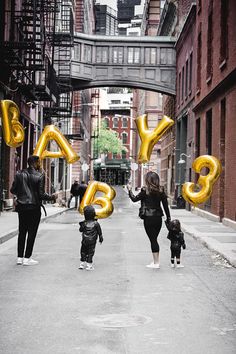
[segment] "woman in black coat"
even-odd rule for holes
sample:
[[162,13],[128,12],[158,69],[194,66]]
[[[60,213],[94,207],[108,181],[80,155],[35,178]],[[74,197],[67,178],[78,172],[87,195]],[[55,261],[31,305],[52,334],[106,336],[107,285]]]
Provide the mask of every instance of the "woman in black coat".
[[144,221],[144,227],[150,241],[153,258],[153,262],[146,267],[153,268],[159,268],[159,245],[157,241],[158,236],[161,229],[162,223],[163,209],[162,211],[161,202],[164,209],[167,218],[166,222],[169,223],[170,219],[170,214],[167,199],[167,197],[159,183],[159,175],[156,173],[151,171],[147,173],[145,180],[147,187],[143,187],[138,195],[135,196],[132,192],[129,186],[127,187],[130,199],[134,202],[141,201],[140,216]]

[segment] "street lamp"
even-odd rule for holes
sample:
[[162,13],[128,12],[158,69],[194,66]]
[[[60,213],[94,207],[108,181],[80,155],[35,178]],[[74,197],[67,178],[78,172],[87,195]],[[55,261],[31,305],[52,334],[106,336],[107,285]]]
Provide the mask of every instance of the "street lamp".
[[181,153],[180,156],[180,161],[179,159],[178,164],[182,164],[186,163],[186,160],[181,157],[184,156],[187,158],[190,158],[190,155],[186,155],[185,153]]

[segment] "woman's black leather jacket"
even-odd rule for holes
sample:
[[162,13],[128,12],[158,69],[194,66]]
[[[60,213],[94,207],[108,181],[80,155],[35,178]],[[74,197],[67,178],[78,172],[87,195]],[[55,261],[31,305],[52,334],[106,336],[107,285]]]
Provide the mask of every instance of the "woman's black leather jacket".
[[29,209],[42,206],[42,200],[46,200],[50,201],[56,199],[50,195],[45,192],[45,177],[44,173],[38,171],[33,168],[29,168],[19,171],[16,175],[14,181],[10,190],[11,193],[17,196],[17,208]]
[[163,192],[152,193],[148,194],[146,191],[146,188],[143,187],[138,195],[134,195],[130,189],[129,191],[129,195],[130,199],[134,202],[141,201],[141,206],[144,206],[147,210],[147,216],[163,216],[163,211],[161,206],[161,202],[162,203],[167,219],[170,219],[170,214],[166,194]]

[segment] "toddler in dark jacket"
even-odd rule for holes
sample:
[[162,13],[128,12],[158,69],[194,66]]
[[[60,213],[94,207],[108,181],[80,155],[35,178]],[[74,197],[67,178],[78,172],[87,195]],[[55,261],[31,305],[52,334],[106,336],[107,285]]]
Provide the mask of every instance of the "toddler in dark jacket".
[[171,241],[171,247],[170,245],[171,255],[171,267],[174,268],[175,266],[175,259],[176,257],[177,268],[183,268],[184,266],[180,263],[181,247],[182,246],[184,250],[186,247],[183,231],[182,233],[181,229],[181,225],[179,220],[175,219],[166,224],[167,227],[169,231],[167,238]]
[[99,242],[101,243],[103,242],[102,231],[99,223],[95,218],[95,210],[93,206],[89,205],[84,208],[84,214],[85,220],[79,223],[80,227],[79,231],[82,232],[82,238],[80,254],[81,254],[81,261],[79,269],[94,270],[93,263],[93,258],[95,251],[96,243],[99,236]]

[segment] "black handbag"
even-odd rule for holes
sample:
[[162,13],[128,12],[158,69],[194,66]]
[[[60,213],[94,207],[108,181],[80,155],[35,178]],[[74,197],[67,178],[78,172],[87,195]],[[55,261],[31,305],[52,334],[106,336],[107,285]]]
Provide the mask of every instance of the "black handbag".
[[142,207],[139,208],[139,218],[144,219],[144,218],[146,215],[146,208],[144,204],[140,206]]

